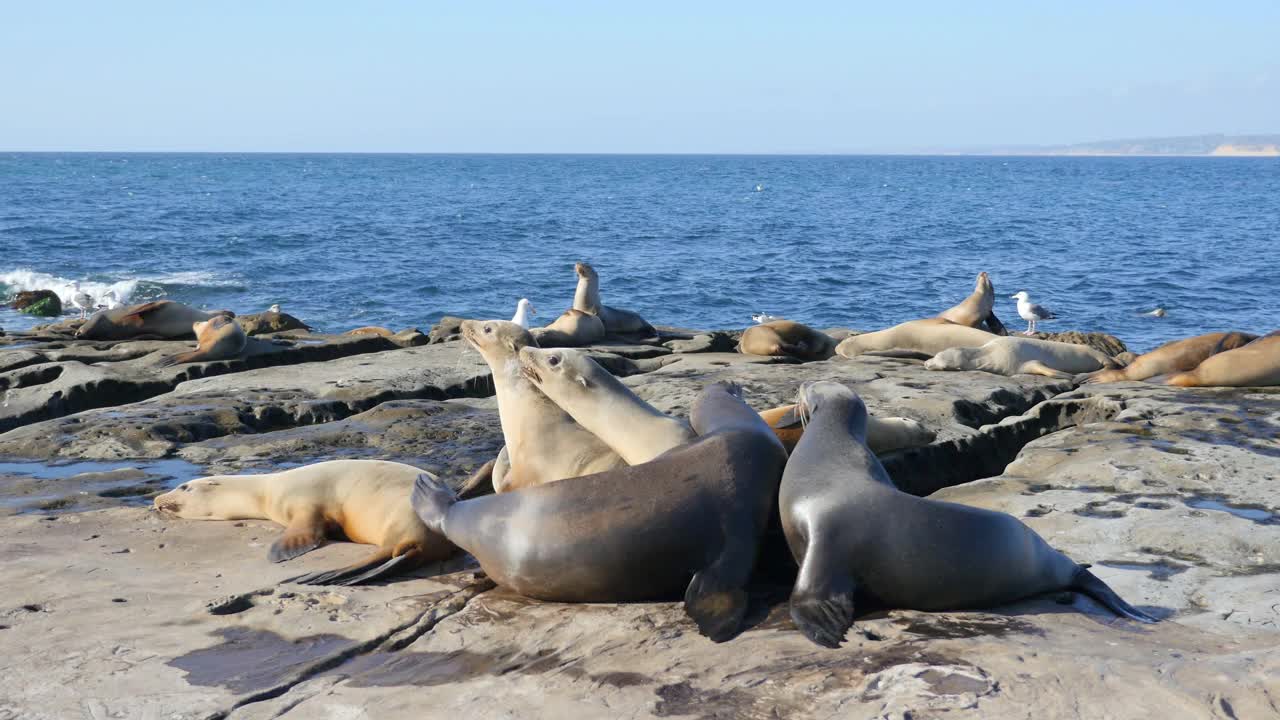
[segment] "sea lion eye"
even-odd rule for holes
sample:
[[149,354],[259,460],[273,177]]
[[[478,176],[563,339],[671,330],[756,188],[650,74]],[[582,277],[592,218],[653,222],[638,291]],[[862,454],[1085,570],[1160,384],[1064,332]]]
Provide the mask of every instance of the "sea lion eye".
[[556,355],[551,355],[548,359],[548,364],[553,367],[558,365],[560,362],[560,357]]
[[484,332],[489,335],[492,331],[492,327],[487,325],[484,328]]
[[179,487],[179,489],[184,492],[190,492],[193,490],[192,489],[189,485],[185,484]]

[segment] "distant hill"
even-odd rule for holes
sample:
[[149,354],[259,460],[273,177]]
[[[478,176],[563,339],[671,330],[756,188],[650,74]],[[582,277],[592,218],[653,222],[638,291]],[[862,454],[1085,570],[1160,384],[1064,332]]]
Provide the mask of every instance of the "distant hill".
[[1004,155],[1172,156],[1235,156],[1280,157],[1280,134],[1245,135],[1207,134],[1192,136],[1113,140],[1057,146],[1016,146],[989,148],[975,151],[979,154]]

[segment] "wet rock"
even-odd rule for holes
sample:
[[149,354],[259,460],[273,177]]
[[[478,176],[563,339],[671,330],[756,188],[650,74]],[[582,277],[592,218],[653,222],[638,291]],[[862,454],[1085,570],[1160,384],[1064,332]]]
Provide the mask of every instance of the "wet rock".
[[662,344],[675,353],[734,352],[741,334],[728,331],[715,331],[710,333],[701,333],[687,339],[676,339],[667,341]]
[[12,302],[13,308],[29,315],[55,317],[62,314],[63,309],[61,299],[53,290],[35,290],[33,291],[21,291],[16,294]]
[[464,318],[446,315],[432,327],[428,335],[429,339],[429,343],[433,344],[453,341],[461,339],[461,323],[467,318]]
[[287,313],[267,311],[267,312],[237,316],[236,321],[244,330],[246,334],[250,336],[301,330],[310,332],[313,328],[297,318]]
[[1113,357],[1128,351],[1126,345],[1118,338],[1110,334],[1095,332],[1065,331],[1067,332],[1051,333],[1038,332],[1034,337],[1039,339],[1085,345],[1093,348]]
[[430,343],[430,337],[424,334],[417,328],[407,328],[395,334],[390,338],[392,342],[401,347],[416,347]]

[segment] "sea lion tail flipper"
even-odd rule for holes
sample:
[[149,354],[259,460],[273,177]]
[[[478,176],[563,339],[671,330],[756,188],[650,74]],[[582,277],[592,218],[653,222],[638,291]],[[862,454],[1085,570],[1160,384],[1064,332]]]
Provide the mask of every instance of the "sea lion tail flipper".
[[313,572],[287,579],[283,582],[311,585],[351,585],[358,584],[368,575],[370,578],[385,574],[393,565],[398,558],[393,558],[391,551],[380,549],[367,559],[356,564],[332,570]]
[[166,357],[157,362],[157,367],[164,368],[186,363],[193,362],[198,358],[198,351],[192,351],[190,352],[177,354]]
[[790,600],[790,614],[798,629],[813,642],[828,648],[839,648],[854,620],[854,581],[847,572],[832,566],[837,556],[816,542],[818,535],[810,538]]
[[322,546],[326,540],[323,523],[318,518],[309,517],[292,522],[286,529],[283,535],[272,544],[268,557],[271,562],[277,563],[293,559]]
[[[477,489],[487,482],[493,485],[495,471],[498,460],[497,457],[486,462],[478,469],[470,475],[460,488],[458,492],[459,496],[470,496],[480,494]],[[505,446],[502,451],[505,452]]]
[[860,354],[871,356],[910,359],[928,360],[935,356],[934,355],[923,351],[908,349],[890,349],[886,350],[880,350],[866,351]]
[[714,642],[724,642],[735,636],[747,611],[747,595],[740,585],[733,584],[719,574],[715,565],[695,573],[686,591],[684,602],[685,611],[697,624],[700,632]]
[[984,321],[989,331],[997,335],[1004,336],[1009,336],[1008,330],[998,318],[994,312],[990,312],[987,316]]
[[443,528],[449,509],[458,502],[457,494],[445,483],[427,473],[421,473],[416,480],[411,500],[414,511],[428,528],[439,534],[447,536]]
[[1089,571],[1085,565],[1080,565],[1072,578],[1071,589],[1086,595],[1103,605],[1119,616],[1126,617],[1142,623],[1157,623],[1157,619],[1137,609],[1125,601],[1103,581]]

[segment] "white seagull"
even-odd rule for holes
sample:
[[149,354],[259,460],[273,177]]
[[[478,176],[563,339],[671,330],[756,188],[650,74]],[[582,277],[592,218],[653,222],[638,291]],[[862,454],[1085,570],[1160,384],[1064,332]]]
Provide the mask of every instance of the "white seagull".
[[536,310],[527,298],[521,298],[518,302],[516,312],[512,318],[511,322],[515,323],[526,329],[530,328],[528,316],[532,315],[536,315]]
[[88,312],[95,309],[94,303],[92,297],[86,293],[80,291],[80,285],[79,281],[73,281],[72,286],[74,293],[72,297],[72,304],[81,311],[81,319],[85,318]]
[[760,312],[752,315],[752,320],[758,324],[762,324],[784,319],[783,318],[767,314],[768,313]]
[[122,304],[117,297],[114,290],[108,290],[108,292],[103,295],[96,307],[99,309],[104,309],[111,310],[116,309],[122,306]]
[[1019,316],[1028,322],[1028,330],[1023,334],[1030,335],[1035,333],[1036,324],[1040,320],[1053,319],[1057,316],[1042,306],[1030,302],[1028,293],[1023,290],[1010,297],[1018,301],[1017,308]]
[[278,303],[270,306],[267,312],[271,313],[275,313],[279,314],[281,311],[280,306]]

